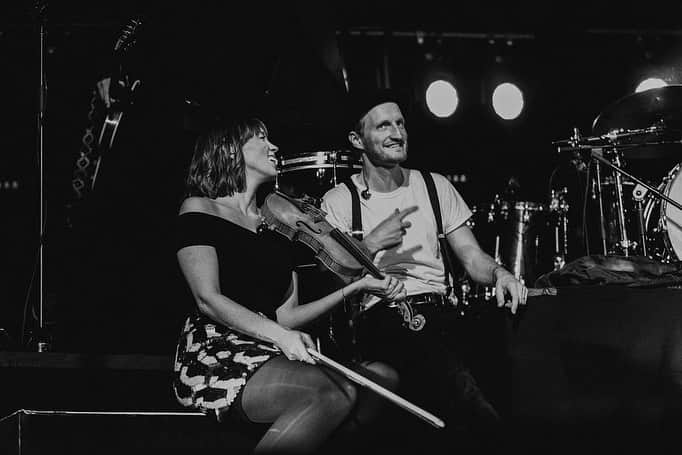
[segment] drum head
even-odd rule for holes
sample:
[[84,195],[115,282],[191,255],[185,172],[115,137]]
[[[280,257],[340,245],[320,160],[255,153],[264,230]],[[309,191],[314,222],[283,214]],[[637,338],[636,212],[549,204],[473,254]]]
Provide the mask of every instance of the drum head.
[[360,172],[362,165],[361,157],[356,153],[349,151],[316,151],[287,156],[280,158],[277,180],[277,184],[280,190],[292,196],[298,197],[307,195],[319,200],[331,188],[349,178],[353,174]]
[[[682,257],[682,211],[667,202],[663,201],[661,204],[662,210],[662,218],[664,221],[668,246],[676,256],[679,261]],[[671,179],[668,184],[665,194],[671,199],[682,204],[682,178],[679,171],[681,166],[679,164],[671,174]]]

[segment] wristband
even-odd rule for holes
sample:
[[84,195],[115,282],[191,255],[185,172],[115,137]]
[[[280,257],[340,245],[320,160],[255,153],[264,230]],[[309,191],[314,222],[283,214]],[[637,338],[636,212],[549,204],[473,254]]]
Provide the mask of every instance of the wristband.
[[498,265],[494,267],[492,271],[492,283],[495,284],[496,284],[497,280],[496,273],[498,269],[501,269],[506,270],[500,265]]

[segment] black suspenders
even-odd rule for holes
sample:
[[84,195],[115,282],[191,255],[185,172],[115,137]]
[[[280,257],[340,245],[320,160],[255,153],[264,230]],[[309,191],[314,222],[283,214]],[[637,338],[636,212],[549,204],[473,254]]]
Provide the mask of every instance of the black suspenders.
[[[450,295],[452,288],[450,281],[450,276],[452,268],[449,246],[443,231],[442,219],[439,201],[433,178],[430,172],[420,171],[426,185],[429,197],[436,222],[439,245],[443,260],[444,268],[446,291],[446,295]],[[359,194],[354,184],[349,180],[345,180],[344,183],[350,191],[352,204],[352,230],[351,234],[358,240],[362,240],[363,236]]]
[[359,195],[355,186],[349,178],[343,182],[347,187],[350,192],[351,196],[352,204],[352,230],[351,235],[358,240],[362,241],[363,237],[362,220],[361,216],[360,203]]
[[443,261],[444,266],[444,270],[446,290],[446,295],[450,296],[452,290],[452,286],[450,282],[450,275],[452,268],[449,246],[443,230],[443,226],[440,206],[433,178],[430,172],[420,171],[426,184],[429,197],[436,222],[439,246]]

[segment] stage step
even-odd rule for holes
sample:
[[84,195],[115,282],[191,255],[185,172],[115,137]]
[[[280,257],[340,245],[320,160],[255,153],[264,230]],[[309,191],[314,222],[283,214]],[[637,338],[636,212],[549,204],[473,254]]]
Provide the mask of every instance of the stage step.
[[47,410],[32,410],[22,409],[0,419],[0,453],[8,455],[89,454],[162,454],[167,455],[197,453],[211,449],[220,450],[224,453],[237,454],[249,454],[258,440],[260,428],[237,424],[219,424],[203,414],[194,412],[156,411],[130,411],[122,412]]

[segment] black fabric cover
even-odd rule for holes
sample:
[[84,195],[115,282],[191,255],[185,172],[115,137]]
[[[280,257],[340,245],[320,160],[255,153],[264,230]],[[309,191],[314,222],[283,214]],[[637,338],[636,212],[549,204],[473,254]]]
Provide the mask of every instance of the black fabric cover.
[[619,284],[633,286],[658,286],[676,284],[682,284],[682,262],[666,264],[641,256],[613,256],[593,255],[579,258],[565,265],[562,269],[542,275],[536,280],[535,287],[567,286],[573,285]]

